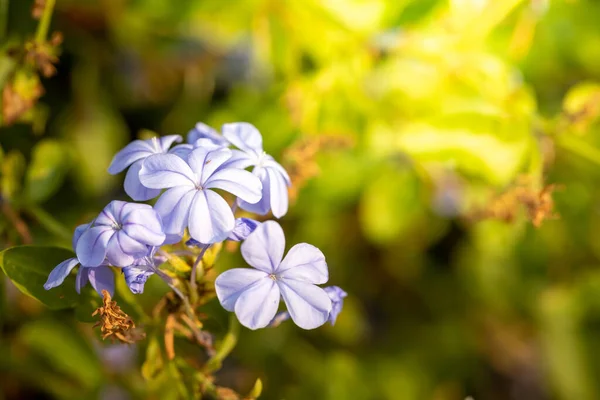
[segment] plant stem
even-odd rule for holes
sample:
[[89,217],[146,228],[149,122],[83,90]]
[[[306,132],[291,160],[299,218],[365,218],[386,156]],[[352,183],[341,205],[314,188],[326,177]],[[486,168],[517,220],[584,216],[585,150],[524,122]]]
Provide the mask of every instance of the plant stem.
[[222,362],[231,352],[235,347],[239,335],[240,325],[235,315],[233,312],[230,316],[228,331],[215,353],[207,362],[204,368],[204,372],[211,374],[221,368]]
[[48,32],[50,26],[51,18],[55,3],[55,0],[46,0],[45,3],[43,13],[37,28],[36,33],[35,40],[38,44],[45,43]]
[[196,281],[196,273],[198,266],[202,260],[203,257],[205,253],[210,246],[211,245],[205,245],[196,259],[193,265],[190,278],[190,284],[193,292],[195,293],[195,292],[197,288]]

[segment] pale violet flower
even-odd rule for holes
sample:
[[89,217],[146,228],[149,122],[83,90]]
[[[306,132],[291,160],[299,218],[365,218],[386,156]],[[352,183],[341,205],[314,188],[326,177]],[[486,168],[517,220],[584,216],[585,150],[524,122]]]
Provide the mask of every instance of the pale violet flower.
[[111,174],[117,174],[129,167],[124,184],[125,191],[134,201],[143,201],[151,199],[159,195],[161,190],[147,188],[142,185],[139,178],[139,173],[143,162],[149,155],[166,153],[174,142],[181,142],[182,138],[178,135],[170,135],[162,137],[156,137],[146,140],[135,140],[129,144],[115,155],[107,171]]
[[242,122],[225,124],[222,128],[223,137],[240,150],[234,150],[234,155],[229,162],[239,168],[254,167],[252,171],[260,180],[262,184],[262,197],[259,202],[251,203],[242,200],[238,201],[240,206],[244,210],[262,215],[267,214],[270,209],[275,217],[279,218],[285,215],[288,209],[288,188],[291,184],[289,176],[283,167],[275,161],[273,157],[264,152],[261,133],[252,124]]
[[[114,276],[112,270],[105,263],[96,267],[86,267],[81,264],[76,277],[76,290],[79,294],[81,289],[89,282],[96,291],[101,294],[102,290],[106,290],[112,295],[114,292]],[[71,272],[81,262],[76,258],[71,258],[62,262],[52,270],[44,286],[47,291],[62,284],[67,277]],[[81,236],[92,224],[85,224],[77,227],[75,230],[72,241],[73,248],[75,249]]]
[[92,226],[85,230],[77,242],[76,251],[77,256],[83,265],[90,267],[96,267],[102,265],[107,260],[110,265],[124,267],[132,265],[137,258],[145,257],[148,253],[148,246],[158,246],[163,244],[165,237],[160,217],[151,206],[144,204],[129,203],[115,200],[107,205],[94,221]]
[[157,189],[168,189],[158,200],[154,207],[162,218],[165,233],[173,237],[182,236],[186,227],[188,227],[191,237],[199,242],[209,244],[218,242],[226,239],[235,226],[234,214],[227,202],[212,189],[222,189],[250,203],[260,201],[262,190],[260,180],[247,171],[235,168],[220,168],[231,156],[231,150],[199,147],[191,151],[185,160],[174,154],[151,155],[144,161],[140,175],[141,182],[147,187]]
[[343,300],[346,296],[347,298],[347,294],[344,290],[337,286],[331,286],[323,288],[330,298],[332,302],[332,309],[328,319],[331,325],[334,325],[338,316],[341,312],[343,307]]
[[187,139],[187,143],[192,144],[196,143],[198,139],[208,139],[216,145],[221,147],[225,147],[229,146],[229,142],[214,129],[211,127],[201,122],[198,122],[193,129],[188,132]]
[[320,250],[313,246],[305,243],[298,244],[292,247],[284,259],[285,237],[281,227],[276,221],[268,221],[261,224],[241,245],[241,254],[248,264],[254,268],[237,268],[226,271],[217,277],[215,284],[216,293],[221,304],[227,311],[234,311],[241,324],[251,329],[264,328],[274,319],[282,296],[293,321],[302,329],[313,329],[326,323],[333,305],[327,293],[317,285],[328,281],[328,271],[324,256]]
[[153,247],[149,249],[149,254],[145,257],[135,260],[133,264],[122,269],[125,280],[132,293],[137,294],[143,293],[145,284],[148,278],[156,272],[156,266],[161,264],[167,260],[167,257],[155,255],[159,247]]

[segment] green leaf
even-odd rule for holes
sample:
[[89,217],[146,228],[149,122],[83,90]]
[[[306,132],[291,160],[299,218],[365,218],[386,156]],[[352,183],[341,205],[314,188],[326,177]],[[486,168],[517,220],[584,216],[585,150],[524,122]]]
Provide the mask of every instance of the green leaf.
[[39,141],[33,150],[32,155],[32,160],[27,171],[25,181],[25,198],[29,201],[35,203],[40,203],[46,200],[50,197],[59,189],[62,184],[69,167],[69,162],[68,151],[60,142],[50,139]]
[[73,275],[68,276],[64,283],[59,287],[46,291],[43,286],[51,270],[61,262],[74,256],[73,252],[62,248],[45,246],[16,246],[0,252],[0,266],[7,276],[20,291],[38,300],[51,309],[61,309],[74,307],[78,303],[79,297],[75,290],[75,279]]
[[416,122],[405,125],[396,139],[398,148],[408,153],[418,161],[425,162],[441,162],[455,167],[465,175],[480,178],[491,184],[500,186],[505,185],[517,176],[532,149],[533,137],[531,136],[529,123],[515,118],[501,118],[494,116],[472,113],[458,113],[439,116],[429,121]]

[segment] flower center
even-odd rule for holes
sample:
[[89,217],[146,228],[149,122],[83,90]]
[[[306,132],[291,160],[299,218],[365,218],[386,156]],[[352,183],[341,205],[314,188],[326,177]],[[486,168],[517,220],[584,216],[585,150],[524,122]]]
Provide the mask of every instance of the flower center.
[[266,160],[267,153],[264,151],[258,156],[258,160],[256,166],[258,168],[262,168],[264,163]]
[[113,230],[117,231],[122,229],[123,228],[122,224],[118,223],[115,223],[113,226]]
[[269,278],[270,278],[274,281],[278,280],[277,279],[277,276],[274,274],[269,274]]

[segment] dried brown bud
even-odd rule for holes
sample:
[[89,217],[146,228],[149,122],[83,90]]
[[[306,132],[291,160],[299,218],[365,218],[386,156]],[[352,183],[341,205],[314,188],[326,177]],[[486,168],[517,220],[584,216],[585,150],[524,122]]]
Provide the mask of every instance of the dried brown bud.
[[112,301],[111,296],[106,290],[102,290],[103,300],[103,305],[94,311],[92,316],[99,315],[101,320],[93,327],[100,326],[103,340],[107,338],[116,339],[123,343],[134,343],[145,338],[145,333],[137,330],[133,321],[127,314],[122,311],[115,301]]
[[39,20],[42,16],[45,8],[46,2],[46,0],[35,0],[34,4],[32,6],[31,13],[33,18],[37,20]]
[[17,121],[24,114],[33,108],[39,98],[44,92],[37,76],[27,76],[23,74],[17,74],[13,80],[5,85],[2,92],[2,108],[3,124],[10,125]]
[[484,209],[476,211],[471,217],[473,220],[497,219],[507,222],[513,222],[519,212],[520,206],[524,207],[527,213],[527,217],[537,229],[539,228],[545,220],[558,218],[558,216],[554,211],[554,202],[551,194],[562,187],[558,185],[552,184],[546,186],[540,191],[530,187],[530,180],[526,178],[520,178],[516,185],[512,187],[505,192],[492,199]]
[[302,139],[286,150],[283,156],[284,163],[292,181],[292,185],[289,189],[289,194],[292,201],[296,199],[299,191],[306,183],[310,179],[320,174],[320,170],[316,161],[316,157],[319,152],[337,150],[352,147],[353,143],[352,139],[348,137],[339,135],[322,135]]

